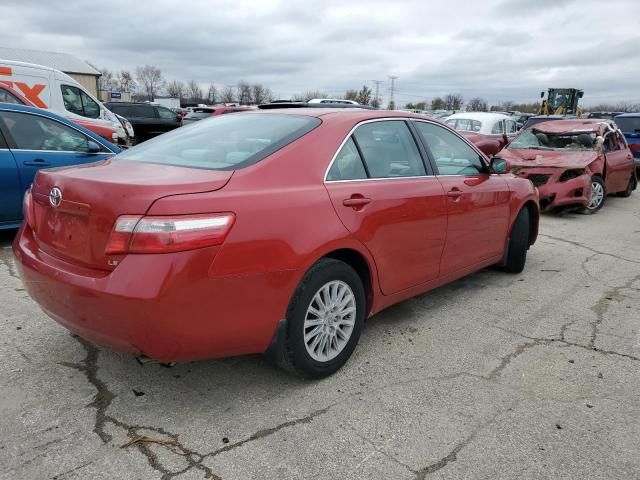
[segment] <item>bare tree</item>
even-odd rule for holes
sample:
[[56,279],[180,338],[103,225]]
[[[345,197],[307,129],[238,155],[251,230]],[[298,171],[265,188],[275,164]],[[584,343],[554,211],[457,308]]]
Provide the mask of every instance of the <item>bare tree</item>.
[[514,110],[514,102],[512,101],[503,101],[501,105],[501,109],[504,111],[510,111]]
[[196,80],[190,80],[187,84],[185,93],[187,98],[192,102],[197,103],[202,103],[203,97],[203,92],[200,86]]
[[475,97],[471,99],[467,105],[467,109],[471,111],[486,111],[488,110],[488,106],[487,101],[483,99],[478,97]]
[[118,80],[108,69],[104,68],[105,69],[100,69],[101,75],[99,79],[99,86],[100,90],[109,91],[113,89],[118,87]]
[[164,86],[164,80],[161,73],[161,70],[154,66],[146,65],[143,67],[136,67],[136,76],[141,83],[144,91],[149,101],[153,101],[157,92]]
[[252,99],[255,104],[260,104],[266,103],[270,100],[268,97],[270,93],[269,89],[265,88],[262,84],[254,84],[251,88]]
[[317,90],[313,90],[311,91],[307,91],[301,94],[296,94],[292,96],[292,101],[300,101],[307,102],[312,99],[319,98],[329,98],[329,95],[327,93]]
[[228,85],[222,90],[220,99],[222,103],[233,103],[236,101],[235,98],[235,89],[231,86]]
[[358,91],[354,89],[348,89],[345,93],[343,98],[347,100],[357,101],[358,93]]
[[457,110],[461,109],[464,102],[464,97],[460,94],[454,94],[450,93],[444,96],[444,109],[449,110]]
[[238,102],[242,105],[248,105],[252,103],[252,89],[250,84],[244,81],[239,81],[237,85],[237,96]]
[[369,105],[371,101],[372,97],[372,89],[365,85],[363,85],[362,89],[358,92],[355,101],[356,101],[360,104],[365,105]]
[[186,88],[183,82],[178,80],[174,80],[170,82],[166,85],[167,94],[171,97],[181,99],[185,97],[185,92]]
[[133,91],[136,87],[136,83],[132,76],[130,72],[124,70],[120,72],[119,78],[120,76],[119,81],[122,91],[129,93]]
[[209,86],[207,96],[207,100],[209,104],[215,104],[218,98],[218,93],[217,89],[213,83]]

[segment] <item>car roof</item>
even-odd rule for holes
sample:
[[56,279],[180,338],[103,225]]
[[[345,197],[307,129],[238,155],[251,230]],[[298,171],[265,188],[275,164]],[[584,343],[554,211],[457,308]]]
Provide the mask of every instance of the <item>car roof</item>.
[[611,126],[611,121],[608,121],[600,119],[568,119],[566,120],[558,120],[547,122],[542,122],[535,125],[532,128],[537,131],[544,133],[588,133],[586,132],[598,133]]
[[450,119],[460,119],[481,120],[479,121],[488,120],[514,120],[511,116],[499,113],[485,112],[459,112],[461,113],[456,113],[447,118]]
[[625,113],[618,115],[615,116],[615,118],[621,118],[619,117],[626,118],[640,118],[640,112],[634,112],[630,113]]
[[147,102],[105,102],[105,104],[112,105],[139,105],[158,106],[162,106],[160,105]]
[[555,115],[534,115],[529,118],[536,119],[543,118],[547,118],[553,120],[560,120],[578,118],[574,115],[575,116],[569,115],[557,115],[553,114]]
[[305,107],[301,108],[272,108],[260,110],[253,110],[249,113],[264,114],[269,114],[302,115],[312,117],[321,118],[324,120],[332,118],[337,118],[358,121],[381,118],[411,118],[434,121],[438,123],[442,123],[434,119],[426,117],[423,115],[407,112],[403,112],[387,110],[373,110],[353,108],[318,108]]
[[119,152],[120,148],[112,144],[103,138],[91,131],[78,124],[50,111],[28,106],[11,103],[6,103],[0,102],[0,111],[13,111],[30,113],[53,119],[68,126],[78,130],[90,137],[99,144],[106,146],[113,151]]

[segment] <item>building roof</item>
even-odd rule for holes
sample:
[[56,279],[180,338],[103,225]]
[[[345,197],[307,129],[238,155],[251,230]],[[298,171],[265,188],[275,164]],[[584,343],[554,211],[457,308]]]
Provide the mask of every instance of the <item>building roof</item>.
[[0,58],[3,59],[23,62],[41,65],[53,68],[66,73],[73,73],[99,76],[102,74],[89,64],[70,54],[26,49],[0,47]]

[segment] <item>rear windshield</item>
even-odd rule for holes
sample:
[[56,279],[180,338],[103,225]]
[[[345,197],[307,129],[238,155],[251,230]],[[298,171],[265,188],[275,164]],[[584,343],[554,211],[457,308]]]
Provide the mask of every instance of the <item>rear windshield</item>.
[[195,168],[222,170],[232,170],[245,167],[263,159],[317,127],[321,122],[318,118],[295,115],[269,114],[243,114],[212,117],[169,132],[130,149],[115,157],[117,159],[164,164]]
[[480,121],[469,119],[460,118],[456,119],[450,119],[445,122],[451,126],[455,129],[460,131],[477,132],[481,131],[482,124]]
[[623,133],[640,133],[640,116],[638,117],[616,117],[615,122]]

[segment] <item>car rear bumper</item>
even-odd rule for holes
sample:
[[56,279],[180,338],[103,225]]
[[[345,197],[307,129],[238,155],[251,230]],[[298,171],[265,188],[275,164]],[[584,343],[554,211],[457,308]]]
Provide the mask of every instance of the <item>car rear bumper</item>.
[[215,248],[159,255],[128,255],[112,272],[82,268],[53,257],[39,249],[28,225],[20,230],[13,245],[19,272],[29,294],[49,316],[69,330],[92,342],[116,350],[146,355],[160,361],[183,361],[264,352],[270,344],[279,320],[285,316],[290,288],[294,281],[294,271],[271,272],[216,278],[210,275],[211,263],[216,254]]
[[591,178],[587,173],[572,179],[562,182],[555,180],[553,177],[546,183],[537,187],[539,191],[541,210],[549,210],[570,205],[585,206],[588,204],[591,192]]

